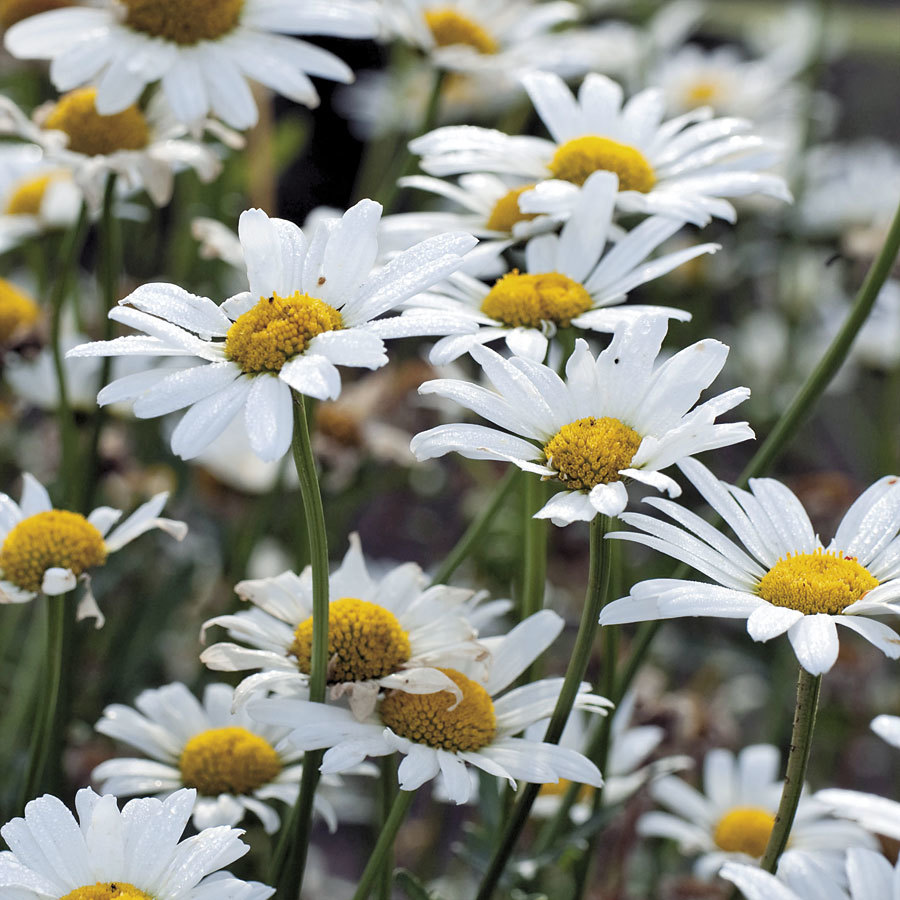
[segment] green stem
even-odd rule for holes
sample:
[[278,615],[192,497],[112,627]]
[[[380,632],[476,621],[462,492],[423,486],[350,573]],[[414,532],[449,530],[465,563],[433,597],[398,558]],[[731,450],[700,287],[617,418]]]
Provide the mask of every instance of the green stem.
[[[398,789],[396,764],[392,754],[381,758],[380,763],[381,773],[378,790],[379,824],[379,831],[387,826]],[[378,900],[391,900],[393,875],[393,847],[388,847],[381,862],[380,875],[378,879],[377,892]]]
[[778,860],[787,845],[803,786],[810,753],[822,676],[812,676],[801,666],[798,679],[796,705],[785,778],[781,799],[767,847],[760,864],[762,869],[771,873],[776,871]]
[[400,790],[395,798],[375,846],[363,872],[352,900],[366,900],[382,867],[386,861],[400,827],[405,819],[414,799],[415,792]]
[[[599,515],[590,523],[590,565],[587,591],[578,633],[560,694],[544,738],[546,743],[558,743],[576,698],[579,687],[586,673],[594,640],[599,626],[598,617],[608,598],[611,571],[610,558],[612,543],[603,539],[611,521],[608,516]],[[536,784],[527,784],[516,801],[499,844],[479,889],[476,900],[490,900],[496,888],[526,822],[540,787]]]
[[488,504],[471,523],[434,575],[432,584],[446,584],[454,572],[469,555],[474,547],[479,544],[506,500],[519,480],[520,470],[511,465],[503,478],[497,485],[493,496]]
[[520,621],[541,610],[543,606],[546,578],[548,526],[547,520],[533,518],[535,514],[545,503],[545,490],[543,482],[537,477],[527,477],[525,481],[525,490],[523,494],[523,552],[522,567],[523,577],[520,608]]
[[749,479],[767,471],[772,465],[846,359],[855,338],[868,317],[878,295],[893,266],[900,248],[900,206],[898,206],[884,244],[869,270],[843,326],[831,343],[815,369],[807,379],[742,473],[738,481],[739,486],[745,485]]

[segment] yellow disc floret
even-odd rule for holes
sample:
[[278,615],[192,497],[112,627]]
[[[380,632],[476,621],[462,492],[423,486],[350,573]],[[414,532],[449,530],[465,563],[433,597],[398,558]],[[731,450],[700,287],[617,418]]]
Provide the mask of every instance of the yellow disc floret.
[[654,186],[656,181],[654,170],[641,152],[635,148],[604,137],[591,135],[572,139],[559,146],[548,166],[554,177],[579,185],[583,184],[591,174],[597,171],[614,172],[618,177],[620,191],[632,190],[647,194]]
[[179,762],[183,785],[197,789],[202,796],[216,796],[223,794],[246,795],[275,779],[283,769],[280,758],[268,741],[242,727],[225,727],[205,731],[195,735],[185,744]]
[[5,279],[0,279],[0,344],[6,344],[15,336],[29,330],[40,318],[40,309],[34,301]]
[[594,301],[583,285],[557,272],[533,274],[520,274],[516,269],[497,280],[483,301],[481,311],[492,318],[512,327],[541,327],[543,322],[553,322],[559,327],[568,327],[572,319],[590,309]]
[[90,156],[104,155],[123,150],[136,151],[146,147],[150,139],[149,125],[144,115],[135,104],[118,113],[104,116],[96,112],[96,88],[80,88],[62,96],[49,113],[42,124],[45,129],[63,131],[68,137],[68,149]]
[[7,203],[6,215],[25,215],[36,216],[40,214],[44,197],[51,182],[62,175],[58,172],[50,172],[41,175],[27,178],[15,185]]
[[263,298],[252,308],[240,316],[228,330],[225,345],[225,356],[236,363],[244,373],[279,372],[287,361],[305,351],[314,336],[329,331],[340,330],[343,326],[340,312],[325,302],[309,295],[298,292],[284,299],[275,293],[272,297]]
[[[410,659],[411,647],[407,633],[393,614],[382,606],[355,598],[342,598],[329,603],[328,654],[329,658],[328,681],[332,683],[361,681],[383,677],[391,673]],[[313,624],[311,616],[298,626],[289,653],[295,656],[300,672],[310,672]]]
[[622,480],[619,470],[628,468],[642,441],[641,435],[614,417],[586,417],[566,425],[545,445],[544,450],[548,465],[557,470],[560,479],[568,489],[589,491],[595,486]]
[[686,105],[712,105],[721,91],[719,87],[714,81],[699,80],[688,86],[685,92],[685,97]]
[[798,610],[807,615],[822,613],[837,615],[879,584],[878,580],[853,557],[844,557],[838,553],[819,549],[814,553],[791,555],[779,560],[760,581],[758,592],[761,597],[774,605]]
[[462,692],[462,700],[456,705],[456,696],[448,690],[425,694],[412,694],[397,690],[388,692],[380,709],[382,721],[398,735],[416,743],[453,752],[477,751],[492,741],[496,731],[496,717],[492,700],[485,689],[455,669],[439,669],[452,680]]
[[44,574],[47,569],[57,567],[71,570],[76,576],[92,567],[101,565],[106,561],[107,550],[101,533],[80,514],[64,510],[50,510],[37,513],[23,520],[9,532],[0,550],[0,569],[3,579],[25,590],[36,592],[41,589]]
[[424,11],[425,20],[436,45],[440,47],[463,44],[471,47],[483,54],[496,54],[500,48],[497,42],[481,25],[452,8],[448,7]]
[[743,853],[755,858],[763,857],[774,823],[774,816],[762,808],[746,807],[739,807],[731,810],[719,820],[714,831],[713,838],[716,845],[722,850],[728,852]]
[[488,229],[501,232],[510,232],[517,222],[534,220],[537,214],[522,212],[519,207],[519,197],[525,192],[533,188],[535,184],[529,184],[510,190],[496,202],[486,223]]
[[245,0],[120,0],[126,8],[125,24],[132,29],[182,45],[192,45],[204,40],[215,40],[231,32],[239,23]]
[[60,900],[154,900],[153,896],[140,890],[132,884],[121,881],[115,882],[99,882],[93,885],[81,887],[64,895]]
[[359,447],[362,443],[362,433],[359,420],[348,412],[341,404],[325,402],[317,406],[315,416],[315,427],[317,432],[346,447]]
[[73,5],[71,0],[0,0],[0,27],[8,28],[17,22],[40,13]]

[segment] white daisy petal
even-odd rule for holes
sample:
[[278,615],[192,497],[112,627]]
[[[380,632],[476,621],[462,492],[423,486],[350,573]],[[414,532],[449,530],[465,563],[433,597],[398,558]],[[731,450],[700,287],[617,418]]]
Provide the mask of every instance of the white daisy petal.
[[830,670],[837,658],[839,647],[836,627],[831,616],[822,614],[804,616],[788,629],[788,635],[801,666],[813,675],[820,675]]

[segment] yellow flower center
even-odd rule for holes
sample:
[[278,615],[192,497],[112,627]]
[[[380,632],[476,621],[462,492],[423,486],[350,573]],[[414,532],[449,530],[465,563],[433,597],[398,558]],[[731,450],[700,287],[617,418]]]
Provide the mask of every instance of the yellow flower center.
[[713,838],[716,845],[723,851],[743,853],[755,858],[763,857],[774,823],[774,816],[762,808],[746,807],[739,807],[731,810],[719,820],[714,831]]
[[0,27],[8,28],[17,22],[34,15],[51,10],[67,7],[73,4],[68,0],[0,0]]
[[483,54],[496,54],[500,48],[498,42],[479,24],[450,7],[428,10],[424,12],[426,23],[437,46],[442,47],[460,44],[468,45]]
[[398,735],[416,743],[453,752],[477,751],[492,741],[496,731],[496,718],[492,700],[485,689],[456,670],[441,668],[441,672],[448,676],[462,691],[463,699],[454,707],[457,698],[449,690],[425,694],[413,694],[400,691],[388,691],[380,710],[382,721]]
[[96,88],[81,88],[62,95],[42,124],[45,129],[62,131],[69,136],[68,149],[89,156],[104,155],[123,150],[141,150],[148,145],[150,138],[149,126],[144,115],[137,106],[133,105],[114,115],[100,115],[95,108]]
[[34,301],[5,279],[0,279],[0,344],[6,344],[16,335],[29,329],[39,320],[41,313],[40,309]]
[[151,895],[140,890],[132,884],[122,881],[117,882],[99,882],[94,885],[81,887],[64,895],[60,900],[154,900]]
[[0,550],[0,570],[5,580],[27,591],[40,591],[45,571],[49,568],[58,567],[71,570],[77,576],[90,567],[102,565],[107,558],[107,550],[101,533],[80,514],[64,510],[48,510],[28,517],[15,526],[8,534]]
[[322,300],[297,292],[285,299],[276,295],[262,299],[252,308],[240,316],[228,330],[225,345],[225,356],[236,363],[244,373],[279,372],[287,361],[305,351],[314,336],[329,331],[340,330],[343,326],[340,312]]
[[[539,794],[545,796],[561,796],[566,793],[573,783],[570,779],[560,778],[558,782],[552,783],[542,784],[539,790]],[[591,799],[596,789],[589,785],[580,784],[576,797],[576,802],[584,802]]]
[[712,104],[719,93],[719,87],[715,82],[704,80],[699,80],[689,86],[685,93],[685,97],[686,105],[705,105]]
[[45,193],[50,183],[57,176],[54,172],[41,175],[21,180],[14,188],[7,204],[6,215],[27,215],[36,216],[40,214],[41,207]]
[[548,166],[555,178],[582,185],[592,173],[600,170],[614,172],[619,177],[619,191],[631,190],[647,193],[654,187],[656,180],[654,170],[641,152],[635,148],[604,137],[589,135],[570,140],[559,146]]
[[544,446],[544,452],[548,465],[557,470],[560,479],[568,489],[589,491],[595,486],[622,480],[619,471],[628,468],[642,441],[641,435],[614,417],[586,417],[566,425]]
[[759,595],[773,605],[795,609],[807,615],[822,613],[837,615],[879,584],[878,580],[852,557],[846,558],[832,551],[827,552],[820,549],[814,553],[791,555],[779,560],[761,579],[758,590]]
[[[328,646],[329,663],[328,680],[332,683],[363,681],[383,677],[393,672],[410,659],[411,647],[407,633],[392,613],[377,604],[354,598],[341,598],[329,604],[329,623]],[[298,626],[289,653],[295,656],[300,672],[310,672],[312,640],[312,616]]]
[[357,419],[342,409],[337,403],[322,403],[317,406],[315,416],[315,427],[318,432],[343,446],[352,447],[359,447],[362,442],[361,430]]
[[533,274],[520,274],[516,269],[497,280],[483,301],[481,311],[492,318],[510,326],[540,327],[543,322],[550,321],[561,327],[568,327],[571,320],[591,308],[594,300],[583,286],[564,275],[556,272]]
[[192,45],[204,40],[215,40],[227,34],[238,25],[245,0],[120,0],[127,9],[125,24],[130,28],[183,45]]
[[533,188],[535,184],[528,184],[509,191],[497,201],[493,208],[486,224],[487,229],[502,232],[511,232],[514,225],[521,221],[529,221],[535,219],[537,214],[521,212],[518,201],[521,194]]
[[199,794],[206,796],[217,796],[221,794],[246,795],[275,779],[283,768],[275,749],[263,738],[241,727],[226,727],[204,731],[195,735],[185,744],[179,762],[183,785],[196,788]]

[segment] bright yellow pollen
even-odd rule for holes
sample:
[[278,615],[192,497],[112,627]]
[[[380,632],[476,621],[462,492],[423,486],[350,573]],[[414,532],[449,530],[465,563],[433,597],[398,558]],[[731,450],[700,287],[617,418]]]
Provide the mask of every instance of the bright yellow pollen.
[[554,177],[580,185],[594,172],[602,170],[617,173],[620,191],[631,190],[647,194],[654,186],[657,180],[654,171],[642,153],[635,148],[604,137],[589,135],[570,140],[559,146],[548,166]]
[[424,11],[426,23],[438,47],[442,47],[461,44],[468,45],[483,54],[496,54],[500,48],[499,44],[482,26],[452,8],[447,7]]
[[326,402],[318,405],[315,414],[315,429],[321,434],[346,447],[359,447],[362,442],[362,434],[358,420],[343,409],[339,404]]
[[63,896],[60,900],[154,900],[151,895],[140,890],[131,883],[121,882],[99,882],[94,885],[77,888]]
[[462,691],[463,699],[453,708],[456,701],[454,694],[446,690],[427,694],[412,694],[397,690],[388,692],[382,703],[380,711],[382,721],[398,735],[416,743],[453,752],[477,751],[492,741],[496,731],[496,718],[492,700],[485,689],[456,670],[441,668],[441,672],[448,676]]
[[739,807],[731,810],[719,820],[714,831],[713,840],[722,851],[743,853],[755,858],[763,857],[774,823],[774,816],[762,808],[746,807]]
[[41,589],[44,573],[49,568],[58,567],[68,569],[77,575],[92,567],[102,565],[108,555],[101,533],[80,514],[64,510],[48,510],[28,517],[15,526],[8,534],[0,550],[0,569],[3,579],[27,591],[37,591]]
[[339,330],[343,327],[340,311],[321,300],[296,291],[292,296],[284,298],[277,296],[262,299],[251,309],[240,316],[228,330],[225,345],[225,356],[236,363],[244,373],[278,372],[293,357],[305,351],[312,338],[327,331]]
[[880,583],[853,557],[845,558],[837,553],[819,549],[815,553],[791,555],[779,560],[760,581],[758,592],[761,597],[773,605],[795,609],[807,615],[821,613],[837,615]]
[[518,201],[521,194],[533,188],[535,184],[529,184],[510,190],[496,202],[486,224],[487,229],[502,232],[511,232],[513,226],[519,222],[533,220],[537,214],[525,213],[520,210]]
[[63,95],[43,122],[44,129],[62,131],[69,136],[68,149],[89,156],[105,155],[124,150],[141,150],[148,145],[150,138],[149,126],[144,115],[135,104],[118,113],[108,116],[100,115],[95,108],[96,88],[81,88]]
[[[328,682],[333,683],[361,681],[383,677],[393,672],[411,657],[411,647],[407,633],[392,613],[377,604],[355,598],[342,598],[329,603],[328,653],[329,657]],[[310,672],[312,639],[312,616],[298,626],[289,653],[295,656],[300,672]]]
[[40,309],[34,301],[11,283],[4,279],[0,279],[0,344],[6,344],[15,336],[26,331],[39,321],[41,313]]
[[623,480],[618,471],[628,468],[642,441],[641,435],[614,417],[586,417],[566,425],[544,446],[544,452],[548,465],[557,470],[560,479],[568,489],[588,491],[598,485]]
[[59,173],[52,172],[22,180],[14,188],[8,201],[6,211],[6,215],[27,215],[36,216],[40,214],[41,208],[46,191],[51,182],[59,177]]
[[183,785],[196,788],[199,794],[206,796],[216,796],[220,794],[247,795],[276,778],[282,770],[281,762],[274,748],[263,738],[241,727],[226,727],[204,731],[195,735],[185,744],[179,762]]
[[532,274],[520,274],[516,269],[497,280],[483,301],[481,311],[492,318],[512,327],[540,327],[546,320],[560,327],[568,327],[572,319],[590,309],[593,304],[593,298],[582,285],[562,274],[555,272]]
[[245,0],[120,0],[127,9],[125,24],[130,28],[183,45],[192,45],[204,40],[215,40],[229,33],[238,25]]
[[44,12],[73,5],[69,0],[0,0],[0,27],[8,28],[17,22],[34,15]]

